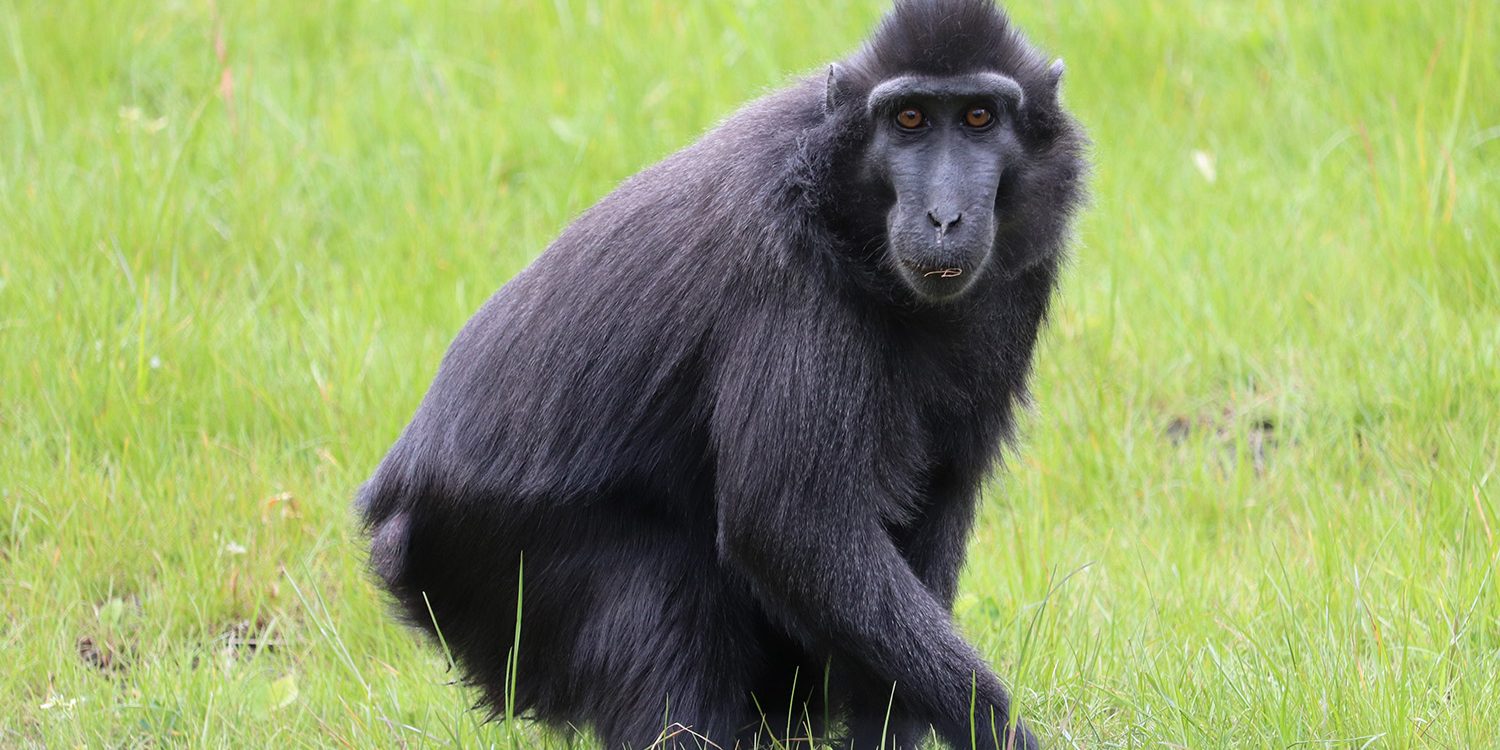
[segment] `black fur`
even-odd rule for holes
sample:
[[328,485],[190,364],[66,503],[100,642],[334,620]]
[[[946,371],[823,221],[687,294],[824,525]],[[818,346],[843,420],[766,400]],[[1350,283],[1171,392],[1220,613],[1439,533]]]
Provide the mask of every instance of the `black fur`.
[[[1083,135],[1056,99],[1056,77],[988,0],[899,1],[866,47],[834,69],[750,105],[690,147],[635,176],[576,220],[540,258],[492,297],[458,335],[414,418],[359,495],[359,506],[372,539],[371,563],[413,624],[438,629],[492,712],[506,707],[557,726],[587,727],[613,747],[688,746],[707,739],[725,748],[828,731],[825,715],[846,727],[846,744],[877,747],[891,702],[889,746],[912,746],[933,727],[944,741],[968,747],[972,699],[979,747],[1003,746],[1010,707],[1000,681],[952,627],[949,613],[982,479],[1008,436],[1058,269],[1068,224],[1081,195]],[[870,88],[897,75],[945,76],[986,71],[1013,77],[1026,97],[1011,126],[1023,149],[999,186],[991,267],[962,296],[935,304],[893,277],[882,237],[892,197],[861,176],[873,126],[863,107]],[[506,674],[521,579],[525,581],[514,692],[508,696]],[[1023,728],[1016,746],[1035,743]]]

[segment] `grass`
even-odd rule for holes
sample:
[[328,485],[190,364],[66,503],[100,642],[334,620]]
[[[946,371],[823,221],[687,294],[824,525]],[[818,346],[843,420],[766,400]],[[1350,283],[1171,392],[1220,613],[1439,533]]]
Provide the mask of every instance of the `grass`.
[[[532,727],[481,726],[441,654],[390,621],[366,576],[347,501],[413,411],[450,337],[486,296],[535,256],[569,219],[634,171],[680,147],[746,100],[853,48],[885,0],[669,2],[665,0],[513,0],[488,6],[423,2],[0,0],[0,608],[0,746],[564,746]],[[993,483],[956,609],[961,626],[1014,686],[1023,711],[1055,747],[1500,748],[1500,738],[1500,144],[1500,6],[1489,1],[1054,0],[1014,3],[1032,37],[1070,63],[1064,94],[1095,138],[1094,196],[1035,373],[1036,406],[1006,473]]]

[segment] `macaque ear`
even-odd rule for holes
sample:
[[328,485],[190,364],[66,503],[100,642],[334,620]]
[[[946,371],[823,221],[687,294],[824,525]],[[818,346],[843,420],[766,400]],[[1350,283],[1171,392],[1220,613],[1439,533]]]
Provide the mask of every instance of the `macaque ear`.
[[1065,72],[1065,64],[1062,58],[1058,58],[1048,67],[1047,74],[1047,78],[1055,98],[1059,90],[1061,80]]
[[844,71],[836,62],[829,66],[825,87],[825,114],[831,114],[842,102],[843,93],[841,89],[841,81]]

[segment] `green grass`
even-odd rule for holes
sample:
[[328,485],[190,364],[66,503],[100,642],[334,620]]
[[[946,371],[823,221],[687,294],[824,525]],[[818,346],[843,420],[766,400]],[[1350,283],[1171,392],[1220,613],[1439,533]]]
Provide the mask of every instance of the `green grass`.
[[[450,337],[486,296],[527,263],[568,220],[631,173],[688,142],[745,101],[852,49],[883,8],[884,0],[516,0],[490,4],[429,2],[0,0],[0,746],[561,746],[530,727],[481,726],[441,655],[392,622],[367,577],[347,501],[414,409]],[[1489,1],[1051,0],[1014,3],[1032,38],[1070,63],[1064,95],[1095,138],[1094,193],[1039,361],[1024,438],[991,488],[956,610],[962,628],[1016,688],[1022,710],[1056,747],[1500,748],[1500,94],[1500,5]]]

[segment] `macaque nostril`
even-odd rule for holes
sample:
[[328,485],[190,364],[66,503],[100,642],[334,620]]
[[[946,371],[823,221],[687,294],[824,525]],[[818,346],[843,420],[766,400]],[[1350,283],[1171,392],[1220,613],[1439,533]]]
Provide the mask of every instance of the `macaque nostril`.
[[941,214],[935,210],[931,210],[927,212],[927,217],[933,226],[939,230],[939,233],[945,233],[950,229],[961,221],[962,216],[961,212],[955,212],[947,215]]

